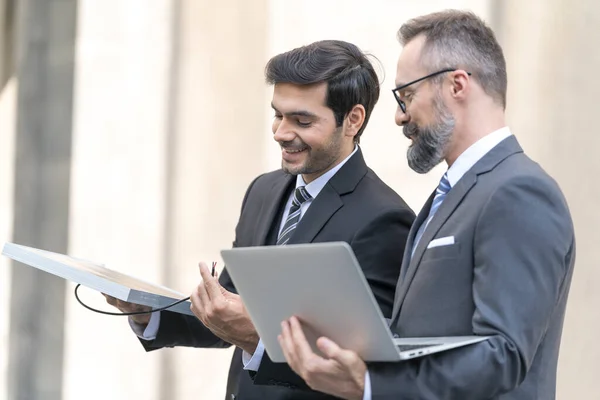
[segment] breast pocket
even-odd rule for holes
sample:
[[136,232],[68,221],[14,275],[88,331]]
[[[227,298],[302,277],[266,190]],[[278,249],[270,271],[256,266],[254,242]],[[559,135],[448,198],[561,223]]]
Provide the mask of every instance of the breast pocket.
[[450,259],[458,257],[460,254],[460,243],[453,243],[455,244],[439,246],[427,249],[425,251],[421,260],[421,264],[422,263],[430,261],[435,261],[445,259]]
[[461,257],[461,246],[459,242],[454,244],[430,248],[424,252],[406,295],[402,310],[404,321],[422,329],[418,333],[422,335],[443,336],[451,332],[456,332],[468,326],[472,313],[472,266]]

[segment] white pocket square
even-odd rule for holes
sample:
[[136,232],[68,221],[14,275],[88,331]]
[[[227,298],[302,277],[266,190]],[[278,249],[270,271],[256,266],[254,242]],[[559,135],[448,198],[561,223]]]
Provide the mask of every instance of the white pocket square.
[[444,237],[435,239],[430,242],[427,247],[427,249],[429,249],[437,247],[451,245],[455,243],[455,239],[454,236],[447,236],[449,237]]

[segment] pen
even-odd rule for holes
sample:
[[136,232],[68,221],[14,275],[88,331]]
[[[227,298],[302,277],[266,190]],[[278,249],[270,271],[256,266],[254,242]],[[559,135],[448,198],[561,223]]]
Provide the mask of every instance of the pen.
[[215,275],[215,270],[216,262],[212,262],[212,267],[211,276],[214,277]]

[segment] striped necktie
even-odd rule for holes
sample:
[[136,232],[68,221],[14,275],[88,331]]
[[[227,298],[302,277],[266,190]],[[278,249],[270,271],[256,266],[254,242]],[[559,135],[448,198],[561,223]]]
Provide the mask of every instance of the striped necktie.
[[442,203],[451,188],[446,172],[441,179],[436,191],[427,219],[422,223],[416,235],[413,244],[411,258],[423,234],[425,229],[432,218]]
[[295,190],[289,214],[283,227],[280,233],[276,245],[285,245],[289,241],[299,222],[301,217],[301,205],[306,201],[312,198],[312,197],[307,191],[304,186],[298,186]]

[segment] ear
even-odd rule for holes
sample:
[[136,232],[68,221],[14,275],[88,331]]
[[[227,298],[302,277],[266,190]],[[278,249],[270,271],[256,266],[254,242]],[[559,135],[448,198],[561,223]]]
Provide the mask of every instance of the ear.
[[463,70],[457,70],[452,73],[451,78],[451,85],[450,89],[452,97],[458,99],[464,99],[470,90],[471,78],[467,72]]
[[365,120],[366,112],[364,106],[360,104],[356,104],[349,112],[346,117],[344,122],[345,128],[345,135],[352,137],[356,136],[356,135],[363,125]]

